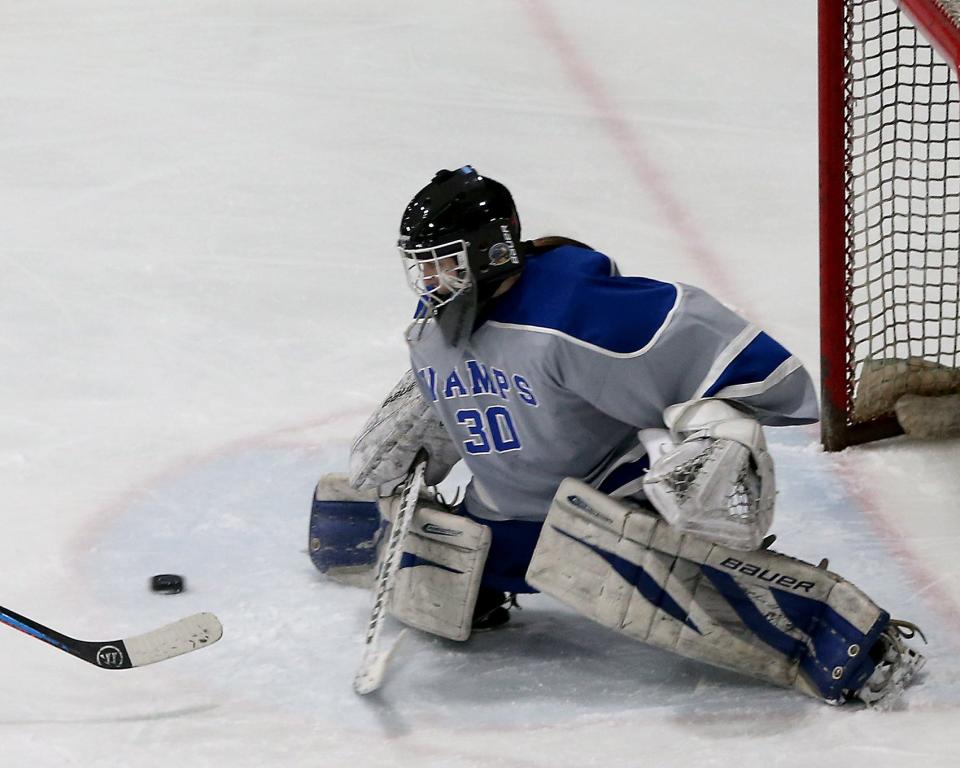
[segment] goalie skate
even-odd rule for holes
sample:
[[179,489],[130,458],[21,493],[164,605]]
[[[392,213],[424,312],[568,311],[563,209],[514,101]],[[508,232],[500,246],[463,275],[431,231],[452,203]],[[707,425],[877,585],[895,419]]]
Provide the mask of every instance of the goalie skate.
[[889,709],[899,700],[904,690],[926,662],[925,657],[904,643],[904,638],[908,639],[918,634],[925,640],[921,631],[913,624],[898,620],[891,620],[887,628],[880,636],[871,654],[877,661],[874,671],[857,693],[855,697],[870,707],[880,709]]

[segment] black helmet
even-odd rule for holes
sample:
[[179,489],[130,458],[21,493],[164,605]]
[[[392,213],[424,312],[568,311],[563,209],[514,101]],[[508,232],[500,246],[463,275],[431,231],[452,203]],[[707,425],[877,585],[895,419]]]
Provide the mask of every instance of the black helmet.
[[469,165],[455,171],[439,170],[430,183],[416,194],[405,210],[400,223],[399,246],[403,254],[411,286],[435,315],[465,294],[472,294],[472,299],[481,305],[490,298],[505,279],[522,271],[523,257],[520,242],[520,222],[511,194],[505,186],[494,180],[480,175]]

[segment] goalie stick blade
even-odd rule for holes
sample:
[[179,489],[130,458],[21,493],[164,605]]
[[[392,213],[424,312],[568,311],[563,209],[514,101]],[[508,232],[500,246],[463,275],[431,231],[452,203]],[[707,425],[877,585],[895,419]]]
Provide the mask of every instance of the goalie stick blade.
[[388,648],[382,651],[374,651],[364,658],[363,662],[355,677],[353,685],[354,691],[360,695],[367,695],[376,691],[380,688],[383,682],[389,662],[406,634],[407,629],[403,629]]
[[222,627],[219,621],[213,614],[205,613],[196,614],[150,632],[129,638],[110,641],[87,641],[75,639],[43,625],[31,619],[0,606],[0,622],[91,664],[106,669],[123,669],[150,664],[190,652],[214,643],[222,637]]

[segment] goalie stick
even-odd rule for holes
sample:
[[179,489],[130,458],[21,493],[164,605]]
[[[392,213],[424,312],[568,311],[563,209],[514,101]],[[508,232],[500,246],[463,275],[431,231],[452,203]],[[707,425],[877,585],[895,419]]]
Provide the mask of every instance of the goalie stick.
[[149,665],[211,645],[222,637],[222,627],[217,617],[210,613],[198,613],[141,635],[110,641],[85,641],[69,637],[10,610],[0,606],[0,622],[27,634],[93,665],[106,669],[124,669]]
[[385,676],[387,664],[405,633],[403,630],[386,649],[381,649],[379,641],[387,605],[399,568],[404,541],[410,528],[423,480],[427,461],[426,453],[421,451],[417,455],[407,477],[393,522],[374,590],[375,595],[367,630],[363,656],[352,685],[357,694],[366,695],[379,689]]

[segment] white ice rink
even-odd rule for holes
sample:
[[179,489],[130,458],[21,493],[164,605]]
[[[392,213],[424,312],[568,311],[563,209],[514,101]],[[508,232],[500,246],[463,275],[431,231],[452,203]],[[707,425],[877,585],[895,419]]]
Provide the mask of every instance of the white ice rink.
[[[833,456],[820,453],[816,428],[768,431],[779,472],[778,549],[814,561],[824,557],[894,614],[920,623],[930,640],[926,675],[894,713],[834,708],[641,646],[579,618],[546,597],[526,598],[509,628],[458,645],[420,635],[407,644],[381,697],[361,700],[350,691],[370,597],[323,581],[305,554],[310,495],[319,473],[345,468],[349,438],[407,365],[400,333],[413,307],[393,247],[402,206],[436,169],[471,163],[510,186],[518,202],[527,235],[570,234],[611,255],[626,273],[701,284],[767,329],[817,372],[816,3],[763,0],[431,2],[366,0],[0,0],[0,604],[80,638],[133,635],[201,609],[219,614],[226,634],[214,648],[151,667],[113,673],[98,669],[0,626],[0,766],[436,767],[845,766],[948,768],[960,764],[960,443],[927,445],[902,439]],[[183,573],[189,590],[178,597],[151,594],[146,580],[156,572]]]

